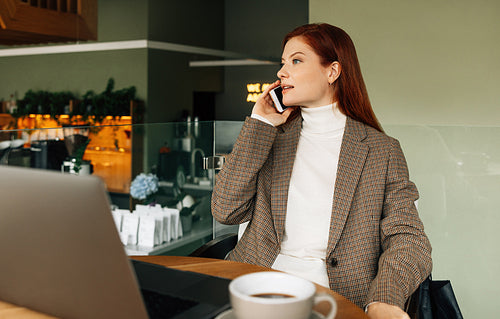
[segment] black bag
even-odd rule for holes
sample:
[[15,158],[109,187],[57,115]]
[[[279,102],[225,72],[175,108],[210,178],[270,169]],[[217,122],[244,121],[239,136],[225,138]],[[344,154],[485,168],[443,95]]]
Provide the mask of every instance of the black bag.
[[410,298],[407,309],[409,314],[412,318],[423,319],[464,319],[461,313],[450,282],[449,280],[432,280],[430,275],[420,286],[414,294]]

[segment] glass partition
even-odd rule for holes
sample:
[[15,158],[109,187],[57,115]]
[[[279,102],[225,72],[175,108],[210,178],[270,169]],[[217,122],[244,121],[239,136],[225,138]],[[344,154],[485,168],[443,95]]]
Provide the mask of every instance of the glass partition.
[[492,279],[498,277],[497,272],[500,267],[500,253],[496,246],[500,239],[498,232],[500,221],[500,127],[446,126],[424,126],[392,125],[384,127],[387,133],[400,141],[408,163],[411,178],[416,184],[419,190],[418,209],[433,248],[433,278],[438,279],[450,279],[465,317],[467,313],[497,313],[495,298],[500,291]]
[[[215,135],[214,142],[214,153],[218,156],[225,156],[231,152],[234,144],[243,125],[243,121],[215,121],[214,131]],[[214,220],[214,237],[220,236],[224,234],[231,233],[238,233],[238,226],[230,225],[224,225]]]

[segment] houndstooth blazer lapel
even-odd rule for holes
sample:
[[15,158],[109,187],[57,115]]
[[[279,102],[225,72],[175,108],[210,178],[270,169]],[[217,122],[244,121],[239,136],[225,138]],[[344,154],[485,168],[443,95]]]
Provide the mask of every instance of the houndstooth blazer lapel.
[[334,193],[330,226],[330,231],[327,252],[329,258],[339,240],[345,225],[349,212],[357,185],[360,177],[370,148],[362,142],[366,135],[366,129],[363,124],[347,117],[345,130],[341,147]]
[[302,119],[300,115],[289,122],[279,127],[279,133],[274,144],[273,151],[273,167],[271,193],[271,209],[273,216],[275,230],[278,236],[278,242],[280,245],[284,234],[286,213],[289,185],[297,148],[301,127]]

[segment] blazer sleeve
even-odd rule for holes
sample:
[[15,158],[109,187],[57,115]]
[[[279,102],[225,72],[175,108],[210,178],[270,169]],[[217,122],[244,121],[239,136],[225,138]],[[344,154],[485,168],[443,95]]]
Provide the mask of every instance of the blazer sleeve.
[[268,159],[274,141],[277,135],[277,128],[253,118],[248,117],[245,121],[231,153],[226,160],[222,169],[216,177],[212,195],[212,213],[215,219],[223,224],[239,224],[250,220],[255,206],[255,196],[257,189],[258,176],[261,168]]
[[376,301],[394,304],[404,309],[404,305],[409,296],[415,291],[423,280],[429,276],[432,268],[431,245],[424,231],[424,226],[418,215],[414,202],[418,197],[418,192],[415,185],[410,181],[406,161],[398,141],[393,138],[391,144],[383,209],[380,230],[382,251],[378,264],[378,272],[370,287],[366,304]]

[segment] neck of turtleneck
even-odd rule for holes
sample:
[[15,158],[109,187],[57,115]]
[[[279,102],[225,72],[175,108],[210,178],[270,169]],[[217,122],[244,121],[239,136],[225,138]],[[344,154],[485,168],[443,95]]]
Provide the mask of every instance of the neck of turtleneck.
[[320,107],[310,108],[301,107],[301,114],[303,119],[302,126],[302,132],[308,134],[315,134],[325,135],[336,134],[345,128],[346,116],[340,112],[336,103]]

